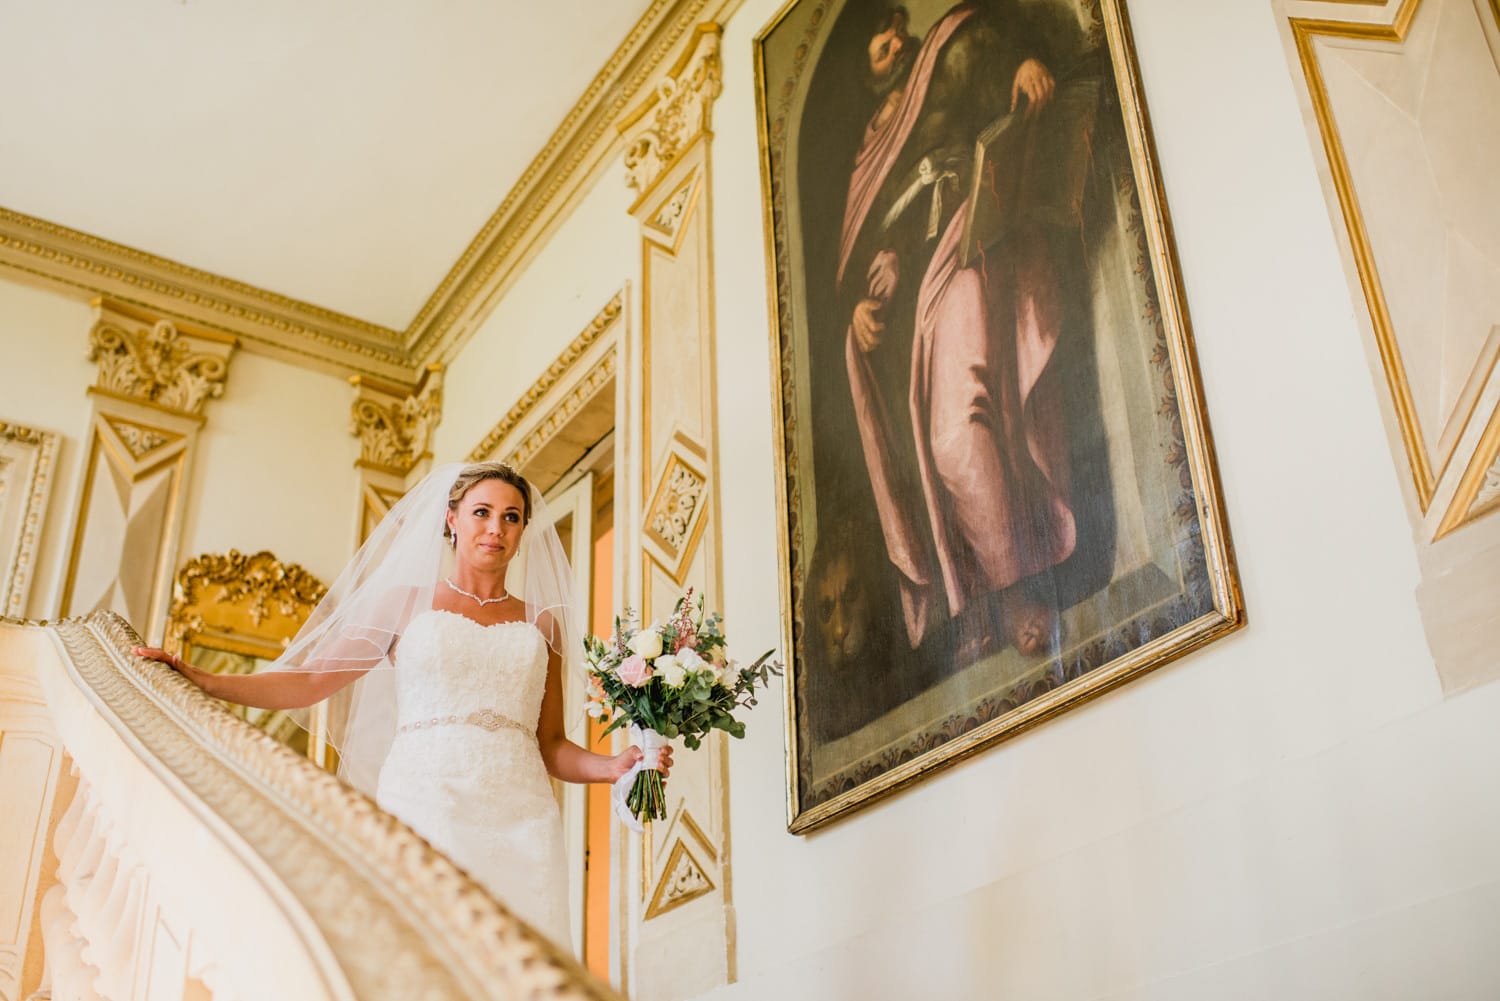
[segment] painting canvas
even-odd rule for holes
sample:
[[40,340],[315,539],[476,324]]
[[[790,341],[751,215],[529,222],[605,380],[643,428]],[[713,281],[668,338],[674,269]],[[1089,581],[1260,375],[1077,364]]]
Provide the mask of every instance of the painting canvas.
[[784,431],[778,446],[789,651],[789,828],[812,829],[984,746],[1033,726],[1237,627],[1243,618],[1177,267],[1123,5],[1119,0],[909,0],[794,0],[756,38],[757,95],[775,308],[775,348]]

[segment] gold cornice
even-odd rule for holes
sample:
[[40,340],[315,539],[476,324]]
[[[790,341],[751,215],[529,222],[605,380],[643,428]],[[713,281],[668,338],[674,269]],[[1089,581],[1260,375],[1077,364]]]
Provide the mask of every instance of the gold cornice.
[[617,124],[628,109],[644,114],[651,104],[635,107],[670,57],[681,61],[680,41],[706,21],[727,19],[743,0],[654,0],[404,330],[397,330],[298,300],[11,210],[0,208],[0,268],[93,297],[102,295],[241,338],[246,349],[319,371],[370,376],[411,385],[425,364],[450,360],[564,215],[567,204],[626,146]]
[[95,297],[104,296],[166,317],[245,339],[247,344],[294,358],[305,365],[409,379],[414,368],[401,348],[401,333],[383,327],[43,220],[0,207],[0,266]]
[[467,458],[468,462],[480,462],[491,458],[496,448],[505,437],[514,431],[580,357],[621,316],[624,294],[622,290],[616,293],[518,401],[470,452]]

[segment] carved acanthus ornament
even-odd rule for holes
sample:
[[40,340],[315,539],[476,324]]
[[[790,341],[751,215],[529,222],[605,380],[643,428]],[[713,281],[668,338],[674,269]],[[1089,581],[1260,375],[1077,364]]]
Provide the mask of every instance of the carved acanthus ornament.
[[688,532],[706,484],[703,478],[687,466],[679,464],[670,468],[658,505],[653,509],[650,526],[651,530],[673,549],[680,551],[688,542]]
[[96,301],[97,319],[90,333],[89,360],[98,363],[97,387],[111,393],[202,418],[207,401],[222,395],[230,356],[236,344],[235,339],[203,331],[188,332],[169,320],[152,317],[107,300]]
[[720,56],[720,29],[718,25],[700,25],[696,44],[683,63],[658,83],[654,95],[639,112],[649,115],[649,124],[630,143],[624,156],[628,186],[640,193],[646,192],[660,175],[670,167],[694,138],[711,130],[711,107],[722,89],[722,68]]
[[356,376],[349,379],[356,392],[351,414],[351,432],[359,438],[361,446],[361,462],[403,475],[411,471],[421,459],[429,455],[433,432],[441,420],[442,406],[442,369],[440,365],[430,365],[416,389],[409,391],[374,380]]

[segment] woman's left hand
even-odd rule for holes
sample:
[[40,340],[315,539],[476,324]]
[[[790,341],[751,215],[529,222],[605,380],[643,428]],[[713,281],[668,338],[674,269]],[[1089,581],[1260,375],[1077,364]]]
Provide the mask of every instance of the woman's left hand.
[[[627,773],[644,758],[644,753],[640,747],[632,745],[610,759],[610,782],[616,781]],[[657,769],[664,780],[668,777],[672,763],[672,747],[668,745],[661,748],[658,753],[658,762]]]

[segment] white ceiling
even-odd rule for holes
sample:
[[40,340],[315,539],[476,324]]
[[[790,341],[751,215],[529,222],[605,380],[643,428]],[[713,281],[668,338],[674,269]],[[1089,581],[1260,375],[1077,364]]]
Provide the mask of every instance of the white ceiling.
[[0,0],[5,79],[0,105],[0,206],[392,328],[404,329],[643,12],[647,0]]

